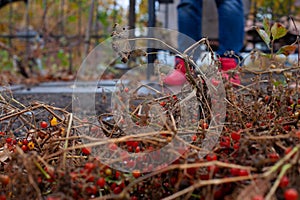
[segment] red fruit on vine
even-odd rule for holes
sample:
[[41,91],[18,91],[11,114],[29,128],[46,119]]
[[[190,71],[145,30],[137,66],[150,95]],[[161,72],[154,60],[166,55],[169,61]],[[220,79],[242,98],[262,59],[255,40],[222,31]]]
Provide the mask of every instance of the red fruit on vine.
[[227,136],[223,136],[225,137],[222,137],[220,142],[220,146],[223,147],[229,148],[230,146],[230,138]]
[[28,140],[27,139],[23,139],[22,144],[27,146],[28,144]]
[[279,159],[279,155],[277,153],[273,152],[273,153],[268,154],[268,157],[273,161],[277,161]]
[[7,199],[5,194],[1,194],[0,196],[0,200],[6,200]]
[[128,152],[133,152],[133,147],[132,146],[128,146],[127,148]]
[[134,196],[133,196],[129,199],[132,200],[138,200],[138,197]]
[[265,102],[268,102],[270,98],[270,96],[266,95],[265,98]]
[[248,171],[244,169],[240,169],[239,172],[239,176],[248,176],[249,174],[249,172]]
[[139,153],[140,151],[140,147],[138,145],[135,150],[135,153]]
[[114,194],[118,194],[122,192],[122,188],[118,186],[114,188],[113,192]]
[[252,200],[264,200],[264,197],[261,195],[257,195],[253,197],[252,196]]
[[204,129],[208,129],[209,126],[208,123],[204,122],[202,125],[203,130]]
[[4,132],[0,131],[0,136],[4,136],[6,134]]
[[123,180],[119,185],[119,187],[123,188],[121,189],[125,188],[125,184]]
[[289,182],[289,178],[287,176],[283,176],[280,181],[279,186],[282,188],[284,188],[288,186]]
[[0,181],[2,185],[8,185],[10,181],[10,177],[7,175],[0,175]]
[[236,168],[231,168],[230,171],[231,175],[234,176],[239,176],[240,174],[240,169]]
[[292,128],[288,125],[286,125],[284,126],[283,127],[285,131],[290,131],[291,129]]
[[285,154],[287,154],[291,152],[293,148],[294,147],[289,147],[285,149]]
[[136,178],[140,177],[141,175],[141,174],[140,170],[133,170],[132,173],[133,177]]
[[11,144],[12,143],[12,139],[13,138],[10,137],[6,138],[6,142],[7,144]]
[[127,87],[125,87],[124,90],[124,92],[127,92],[125,93],[129,92],[129,88]]
[[90,155],[92,151],[91,147],[85,147],[81,149],[83,154],[86,155]]
[[166,102],[165,101],[161,101],[160,104],[163,108],[166,104]]
[[252,126],[252,124],[253,123],[250,122],[246,123],[246,127],[249,128],[253,127]]
[[25,152],[29,149],[28,148],[26,145],[22,145],[21,149]]
[[106,182],[104,178],[102,177],[101,177],[97,180],[96,184],[100,187],[103,188],[105,186]]
[[284,193],[285,200],[298,200],[298,197],[299,195],[297,190],[293,188],[289,188],[291,189],[287,189]]
[[119,178],[121,175],[122,174],[118,171],[116,171],[115,174],[115,178],[118,179],[119,179]]
[[137,141],[133,141],[132,143],[132,147],[135,148],[139,145],[139,142]]
[[178,99],[176,95],[174,95],[172,96],[173,100],[177,100]]
[[231,135],[232,140],[237,141],[239,141],[241,137],[240,132],[241,131],[236,131],[238,132],[232,132]]
[[86,182],[94,182],[95,178],[93,175],[91,175],[86,178]]
[[48,127],[48,123],[46,121],[42,121],[41,123],[40,121],[40,127],[43,128],[47,128]]
[[240,146],[240,143],[238,142],[233,144],[233,148],[236,150],[238,150]]
[[194,143],[197,139],[197,135],[193,135],[191,138]]
[[91,185],[86,188],[86,193],[91,194],[89,195],[93,195],[97,194],[98,189],[97,188],[95,185]]
[[96,165],[95,164],[91,162],[86,162],[88,163],[85,163],[84,169],[85,169],[89,172],[91,172],[95,167],[96,169]]
[[217,155],[215,154],[209,154],[206,156],[206,160],[209,161],[213,161],[217,160]]

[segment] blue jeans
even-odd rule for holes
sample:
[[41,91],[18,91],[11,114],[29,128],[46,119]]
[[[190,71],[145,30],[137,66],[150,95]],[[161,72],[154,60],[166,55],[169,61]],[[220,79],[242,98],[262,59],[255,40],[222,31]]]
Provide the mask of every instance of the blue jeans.
[[[215,0],[217,6],[219,23],[219,47],[217,53],[222,56],[226,51],[233,51],[238,54],[243,47],[244,33],[244,13],[242,0]],[[181,1],[177,8],[178,12],[178,28],[179,32],[185,34],[183,35],[181,34],[178,38],[178,42],[179,50],[183,51],[192,44],[196,41],[200,40],[202,36],[202,0],[181,0]]]

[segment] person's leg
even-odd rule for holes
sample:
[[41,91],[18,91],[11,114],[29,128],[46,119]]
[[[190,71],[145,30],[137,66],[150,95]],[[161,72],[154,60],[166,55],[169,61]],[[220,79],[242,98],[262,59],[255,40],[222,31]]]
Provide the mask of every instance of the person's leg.
[[218,10],[219,26],[219,48],[217,52],[221,56],[227,51],[233,51],[238,54],[243,47],[244,35],[244,13],[243,4],[242,0],[215,0],[217,5]]
[[178,31],[182,34],[179,34],[178,39],[178,49],[183,52],[184,50],[197,41],[201,39],[202,23],[202,0],[181,0],[177,8],[178,20]]

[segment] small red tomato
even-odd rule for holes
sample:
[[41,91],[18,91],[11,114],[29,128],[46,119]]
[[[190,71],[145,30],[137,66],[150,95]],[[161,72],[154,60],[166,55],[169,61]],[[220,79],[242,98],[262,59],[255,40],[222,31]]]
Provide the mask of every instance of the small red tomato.
[[289,178],[287,176],[283,176],[280,181],[279,186],[282,188],[284,188],[288,186],[289,182]]
[[5,194],[1,194],[0,196],[0,200],[6,200],[7,199]]
[[261,195],[257,195],[253,197],[252,196],[252,200],[264,200],[264,197]]
[[97,166],[95,164],[91,162],[87,162],[84,167],[88,172],[90,172]]
[[268,157],[273,161],[277,161],[279,159],[279,155],[275,152],[268,154]]
[[1,174],[0,179],[1,184],[6,185],[8,185],[10,181],[10,177],[6,175],[2,175]]
[[222,147],[229,148],[230,146],[230,138],[227,136],[225,136],[221,138],[220,145]]
[[117,184],[116,183],[112,183],[110,186],[110,189],[113,190],[117,187]]
[[4,136],[6,134],[4,132],[0,131],[0,136]]
[[140,151],[140,147],[138,145],[135,150],[135,153],[139,153]]
[[197,135],[193,135],[192,137],[192,141],[195,142],[197,139]]
[[208,129],[209,126],[208,123],[204,122],[202,125],[203,130],[204,129]]
[[21,149],[25,152],[29,149],[28,148],[26,145],[22,145]]
[[139,170],[133,170],[132,173],[133,177],[136,178],[140,177],[141,174]]
[[118,194],[122,192],[122,188],[118,186],[114,188],[113,192],[114,194]]
[[97,180],[96,184],[100,187],[103,188],[105,186],[106,182],[104,178],[102,177],[101,177]]
[[298,197],[299,195],[297,190],[293,188],[289,188],[291,189],[287,189],[284,193],[285,200],[298,200]]
[[127,88],[126,86],[124,89],[124,93],[125,91],[127,93],[129,90],[128,86]]
[[7,139],[6,137],[6,142],[7,144],[11,144],[12,142],[12,138],[8,137]]
[[26,139],[25,138],[22,142],[22,144],[27,146],[28,144],[28,140]]
[[270,98],[270,96],[266,95],[265,98],[265,102],[268,102]]
[[239,149],[240,143],[238,142],[236,143],[234,143],[233,146],[234,149],[237,150]]
[[82,153],[86,155],[90,155],[92,151],[93,150],[89,147],[86,147],[82,148]]
[[239,176],[248,176],[249,174],[249,172],[247,170],[241,169],[239,171]]
[[92,176],[88,176],[86,179],[86,182],[94,182],[95,178],[95,177],[91,175]]
[[291,152],[293,148],[294,147],[289,147],[285,149],[285,154],[287,154]]
[[241,137],[240,132],[241,131],[236,131],[238,132],[232,132],[231,135],[232,140],[237,141],[239,141]]
[[40,127],[43,128],[47,128],[48,127],[48,123],[46,121],[42,121],[41,123],[40,121]]
[[231,175],[234,176],[239,176],[240,174],[240,169],[236,168],[231,168],[230,171]]
[[86,192],[89,194],[93,194],[93,195],[97,193],[98,190],[96,186],[95,185],[91,185],[86,188]]
[[217,160],[217,155],[215,154],[208,154],[206,158],[207,161],[213,161]]
[[250,122],[246,123],[246,127],[249,128],[253,127],[252,126],[252,124],[253,123]]
[[118,179],[119,179],[119,178],[121,175],[122,174],[118,171],[116,171],[115,174],[115,178]]
[[165,101],[161,101],[160,104],[163,108],[166,104],[166,102]]

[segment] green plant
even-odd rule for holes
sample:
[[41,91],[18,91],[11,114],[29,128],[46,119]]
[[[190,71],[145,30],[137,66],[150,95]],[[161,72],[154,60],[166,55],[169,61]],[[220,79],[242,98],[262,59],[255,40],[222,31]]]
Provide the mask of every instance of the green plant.
[[[273,58],[274,50],[274,44],[275,40],[277,40],[285,36],[288,32],[288,31],[281,23],[275,22],[272,26],[267,18],[264,18],[263,23],[263,28],[260,28],[256,27],[256,30],[267,46],[271,51],[271,55]],[[294,44],[290,44],[292,45],[286,45],[281,47],[275,54],[277,55],[282,54],[286,55],[286,56],[295,51],[296,47]],[[266,54],[265,54],[266,56],[268,55]]]

